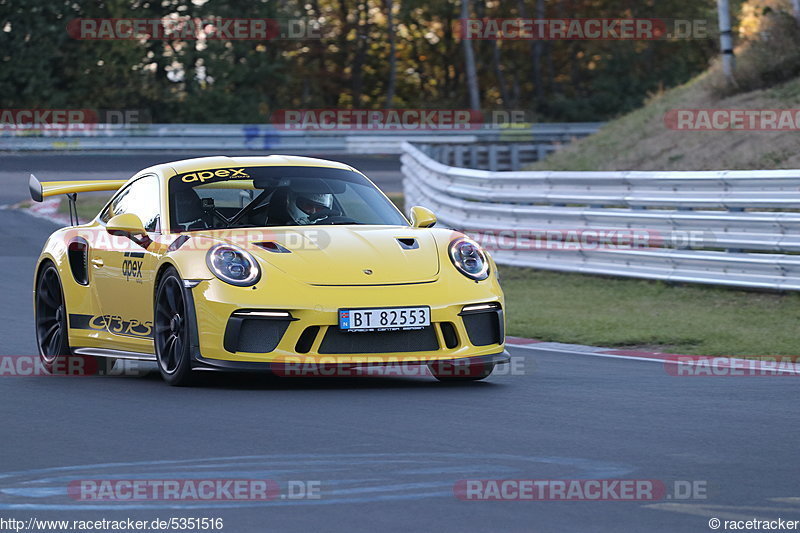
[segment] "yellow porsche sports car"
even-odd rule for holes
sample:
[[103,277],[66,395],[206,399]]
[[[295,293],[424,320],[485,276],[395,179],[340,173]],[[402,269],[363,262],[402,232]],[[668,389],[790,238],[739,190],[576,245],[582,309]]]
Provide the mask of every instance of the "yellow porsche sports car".
[[[413,207],[410,222],[366,176],[344,164],[312,158],[279,156],[229,158],[220,156],[185,160],[146,168],[128,180],[40,182],[31,175],[30,188],[33,200],[66,193],[75,224],[52,233],[43,249],[35,271],[34,300],[37,340],[42,364],[56,373],[66,358],[77,356],[105,364],[120,359],[156,361],[164,380],[175,386],[189,383],[198,370],[264,370],[288,374],[309,364],[344,369],[396,364],[425,365],[442,381],[483,379],[509,358],[504,348],[504,300],[492,258],[462,233],[433,227],[437,219],[428,209]],[[75,203],[78,192],[117,191],[93,221],[78,226]]]

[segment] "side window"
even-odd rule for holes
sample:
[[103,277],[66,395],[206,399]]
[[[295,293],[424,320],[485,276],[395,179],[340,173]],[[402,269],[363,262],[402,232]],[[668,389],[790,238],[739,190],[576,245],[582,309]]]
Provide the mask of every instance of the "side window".
[[135,181],[117,194],[103,213],[100,218],[104,223],[109,221],[114,216],[125,213],[136,214],[142,221],[146,231],[159,231],[160,225],[159,181],[156,175],[147,175]]

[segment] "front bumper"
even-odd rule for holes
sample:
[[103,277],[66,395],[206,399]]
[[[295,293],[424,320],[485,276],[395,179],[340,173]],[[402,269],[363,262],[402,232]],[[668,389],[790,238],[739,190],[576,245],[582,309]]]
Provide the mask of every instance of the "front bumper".
[[437,359],[428,359],[421,357],[411,357],[407,360],[399,357],[387,357],[369,363],[347,364],[323,357],[317,358],[310,364],[305,357],[287,358],[280,362],[249,362],[208,359],[201,356],[196,358],[194,368],[220,371],[243,372],[270,372],[287,376],[298,375],[307,375],[311,370],[307,366],[314,366],[322,375],[342,375],[338,370],[344,370],[382,366],[396,366],[401,368],[426,365],[434,363],[473,366],[499,365],[506,364],[510,361],[510,354],[504,350],[494,354],[448,360]]
[[[234,288],[218,280],[205,280],[189,291],[194,302],[198,344],[195,357],[197,367],[226,368],[235,362],[234,369],[267,368],[271,364],[297,363],[353,366],[378,365],[401,362],[409,365],[486,358],[488,362],[504,362],[504,335],[503,294],[496,282],[476,283],[454,287],[443,281],[417,284],[343,287],[296,284],[268,293],[262,288]],[[431,309],[431,327],[421,331],[382,333],[344,333],[338,329],[338,313],[340,309],[413,306],[426,305]],[[487,305],[484,315],[466,310],[465,306],[476,306]],[[453,295],[461,292],[463,297],[455,302]]]

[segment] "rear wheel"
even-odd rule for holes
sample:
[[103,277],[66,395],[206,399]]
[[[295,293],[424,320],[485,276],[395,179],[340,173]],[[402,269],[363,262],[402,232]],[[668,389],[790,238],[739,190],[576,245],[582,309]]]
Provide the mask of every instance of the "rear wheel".
[[154,341],[157,359],[162,377],[169,384],[175,386],[185,386],[191,384],[193,377],[191,366],[191,360],[187,314],[187,304],[181,279],[175,268],[169,268],[162,277],[159,283],[155,300]]
[[443,362],[428,364],[429,368],[436,379],[442,382],[461,382],[478,381],[486,378],[492,373],[495,367],[495,363],[457,363]]
[[47,372],[60,375],[67,374],[77,376],[104,375],[103,369],[105,364],[104,358],[97,358],[86,355],[73,355],[68,338],[68,315],[63,290],[58,271],[54,264],[50,263],[41,271],[36,287],[35,310],[36,335],[39,354],[42,365]]
[[66,308],[59,276],[57,270],[54,265],[50,264],[42,271],[37,284],[36,299],[36,334],[40,358],[45,369],[53,374],[57,367],[62,367],[63,359],[72,354],[68,341]]
[[67,323],[67,312],[61,284],[57,269],[53,264],[48,264],[41,273],[37,282],[35,308],[36,337],[40,359],[45,370],[50,373],[62,373],[67,367],[67,359],[71,354],[71,349],[68,342]]

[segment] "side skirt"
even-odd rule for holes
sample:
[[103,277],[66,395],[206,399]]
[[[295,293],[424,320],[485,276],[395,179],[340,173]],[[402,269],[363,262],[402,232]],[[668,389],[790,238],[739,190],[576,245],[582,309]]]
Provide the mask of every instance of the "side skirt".
[[155,354],[150,354],[118,350],[95,348],[75,348],[71,351],[77,355],[82,355],[120,359],[147,361],[156,362],[157,360]]

